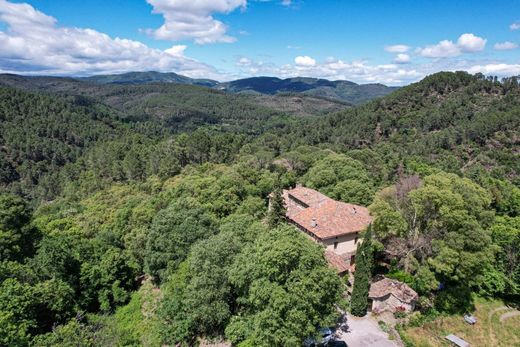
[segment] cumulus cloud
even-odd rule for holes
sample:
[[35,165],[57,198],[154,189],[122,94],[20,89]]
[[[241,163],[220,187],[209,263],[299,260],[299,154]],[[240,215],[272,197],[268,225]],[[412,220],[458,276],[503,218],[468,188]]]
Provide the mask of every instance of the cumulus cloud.
[[213,17],[213,13],[222,13],[227,14],[239,8],[245,8],[247,4],[247,0],[146,0],[153,8],[153,13],[162,15],[164,19],[164,24],[160,27],[154,30],[148,28],[147,33],[157,39],[174,41],[181,40],[189,40],[193,39],[197,44],[204,44],[220,42],[233,42],[237,39],[226,34],[228,29],[226,25]]
[[519,47],[518,44],[508,41],[504,41],[506,42],[497,43],[494,45],[494,49],[497,50],[511,50],[515,49]]
[[216,71],[213,67],[184,56],[185,45],[177,45],[165,50],[151,48],[141,42],[120,38],[113,38],[103,33],[87,28],[76,28],[59,26],[56,19],[37,10],[29,4],[21,3],[12,3],[5,0],[0,0],[0,22],[6,25],[6,31],[0,31],[0,71],[31,74],[68,75],[88,75],[98,73],[115,73],[131,71],[155,70],[162,71],[173,71],[193,77],[201,77],[221,79],[224,77]]
[[507,76],[520,75],[520,64],[493,63],[495,64],[478,65],[472,66],[466,70],[471,73],[475,73],[479,72],[485,75],[492,75]]
[[516,23],[512,23],[509,28],[511,28],[509,29],[513,31],[516,30],[520,30],[520,22],[514,22]]
[[450,40],[443,40],[436,44],[417,49],[417,53],[423,57],[434,58],[456,57],[464,53],[471,53],[481,51],[485,48],[487,40],[470,33],[465,33],[459,37],[456,43]]
[[423,57],[435,58],[439,58],[452,57],[457,56],[461,54],[459,47],[452,41],[448,40],[442,40],[438,44],[424,47],[425,48],[420,48],[416,51]]
[[458,47],[459,47],[462,52],[475,52],[482,51],[485,47],[487,40],[477,36],[471,33],[467,33],[460,36],[457,42]]
[[385,51],[392,53],[407,53],[410,48],[409,46],[401,44],[397,44],[399,45],[388,45],[384,47]]
[[187,47],[186,45],[175,45],[170,48],[165,50],[164,52],[173,56],[183,56],[185,51]]
[[409,63],[410,61],[410,57],[408,54],[400,53],[401,54],[397,54],[393,61],[394,63],[398,64],[402,64]]
[[316,65],[316,60],[308,56],[297,56],[294,60],[294,61],[297,66],[306,67],[311,67]]

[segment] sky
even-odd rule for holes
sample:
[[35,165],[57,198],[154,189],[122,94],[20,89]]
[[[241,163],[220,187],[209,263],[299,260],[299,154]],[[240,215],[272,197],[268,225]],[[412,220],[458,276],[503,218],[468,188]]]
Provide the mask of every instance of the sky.
[[407,85],[435,72],[460,70],[502,77],[520,75],[520,0],[233,0],[0,0],[0,72],[35,75],[82,76],[140,71],[174,72],[194,78],[210,78],[222,81],[255,76],[276,76],[282,78],[301,76],[323,78],[333,80],[344,79],[360,83],[381,83],[389,85]]

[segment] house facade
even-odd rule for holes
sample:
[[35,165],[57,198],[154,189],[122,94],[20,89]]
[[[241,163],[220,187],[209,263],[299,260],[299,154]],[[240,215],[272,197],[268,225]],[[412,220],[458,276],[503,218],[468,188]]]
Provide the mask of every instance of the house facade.
[[[340,266],[338,259],[342,259],[348,267],[354,265],[357,246],[360,241],[360,233],[373,221],[367,208],[362,206],[336,201],[315,190],[301,186],[298,186],[292,189],[283,191],[287,219],[310,238],[326,247],[329,263],[340,272],[344,272],[344,266]],[[333,263],[329,260],[334,258]]]

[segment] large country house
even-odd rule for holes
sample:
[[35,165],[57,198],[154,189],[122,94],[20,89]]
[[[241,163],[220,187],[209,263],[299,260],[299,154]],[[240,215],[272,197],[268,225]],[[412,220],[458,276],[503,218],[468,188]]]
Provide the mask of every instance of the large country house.
[[352,204],[336,201],[315,190],[301,186],[297,186],[292,189],[283,191],[287,219],[312,239],[326,247],[326,256],[329,263],[341,274],[346,273],[355,263],[355,255],[360,233],[373,221],[367,208]]

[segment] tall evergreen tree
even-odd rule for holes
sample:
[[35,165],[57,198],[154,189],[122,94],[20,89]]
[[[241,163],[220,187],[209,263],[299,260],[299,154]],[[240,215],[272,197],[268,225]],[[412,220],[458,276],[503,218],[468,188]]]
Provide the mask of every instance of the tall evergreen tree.
[[354,276],[354,283],[351,301],[351,313],[356,316],[361,317],[367,314],[368,300],[368,296],[370,285],[370,281],[372,276],[373,260],[372,227],[370,224],[363,240],[363,241],[358,248],[356,255],[356,270]]
[[280,224],[285,218],[286,210],[284,203],[283,196],[283,192],[280,184],[277,184],[271,196],[270,204],[270,208],[267,215],[267,222],[270,228],[274,228]]

